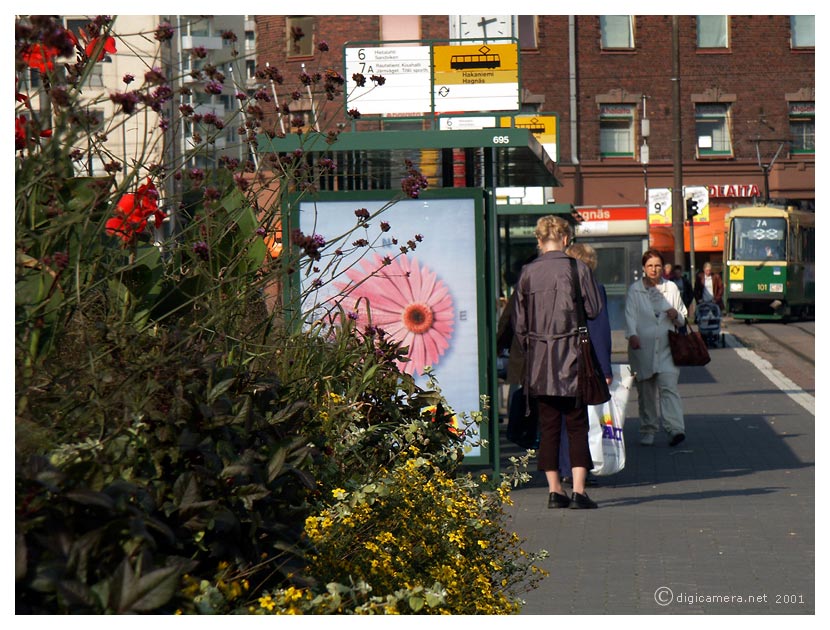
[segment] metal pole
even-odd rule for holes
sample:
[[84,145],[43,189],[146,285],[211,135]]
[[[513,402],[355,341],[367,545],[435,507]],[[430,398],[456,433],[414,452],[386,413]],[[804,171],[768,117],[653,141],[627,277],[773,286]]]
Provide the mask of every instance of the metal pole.
[[679,16],[675,15],[672,18],[672,99],[673,121],[673,159],[674,181],[672,192],[672,224],[674,239],[674,262],[682,261],[684,257],[684,238],[685,202],[683,192],[682,157],[681,99],[679,37]]
[[695,275],[696,273],[695,269],[694,230],[694,216],[689,218],[689,239],[690,261],[689,272],[691,281],[694,282]]

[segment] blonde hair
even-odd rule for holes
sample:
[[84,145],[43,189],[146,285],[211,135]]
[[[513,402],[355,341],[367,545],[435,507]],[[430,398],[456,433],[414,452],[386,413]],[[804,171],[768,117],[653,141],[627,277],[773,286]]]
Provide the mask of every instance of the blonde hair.
[[592,246],[582,243],[575,243],[567,247],[566,254],[583,262],[593,271],[595,271],[598,263],[597,252]]
[[542,242],[550,240],[559,241],[565,239],[571,239],[573,235],[572,229],[569,223],[561,217],[554,215],[549,215],[538,218],[535,233],[536,238]]

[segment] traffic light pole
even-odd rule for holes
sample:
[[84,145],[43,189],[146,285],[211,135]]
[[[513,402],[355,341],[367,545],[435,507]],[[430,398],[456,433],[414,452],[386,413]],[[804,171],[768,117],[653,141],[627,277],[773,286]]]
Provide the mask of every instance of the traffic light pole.
[[700,213],[697,200],[696,201],[693,196],[685,199],[685,217],[689,225],[689,241],[690,263],[689,267],[690,273],[690,281],[694,282],[696,271],[695,273],[694,250],[694,217]]
[[695,266],[694,229],[694,216],[689,218],[689,238],[690,272],[690,282],[694,284],[696,276]]

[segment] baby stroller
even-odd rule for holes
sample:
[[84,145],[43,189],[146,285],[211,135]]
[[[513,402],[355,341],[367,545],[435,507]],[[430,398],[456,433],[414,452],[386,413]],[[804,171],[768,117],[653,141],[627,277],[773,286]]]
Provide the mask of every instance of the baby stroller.
[[721,311],[717,304],[708,302],[697,303],[695,318],[700,333],[709,348],[717,346],[725,347],[725,340],[724,335],[721,331]]

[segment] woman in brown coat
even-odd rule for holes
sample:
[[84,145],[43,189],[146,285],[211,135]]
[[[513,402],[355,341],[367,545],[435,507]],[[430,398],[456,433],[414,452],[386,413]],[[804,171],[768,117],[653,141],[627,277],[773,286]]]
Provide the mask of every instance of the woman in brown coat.
[[[551,215],[539,218],[535,231],[540,255],[523,268],[517,284],[513,327],[525,355],[524,388],[537,402],[541,432],[538,467],[545,472],[549,488],[548,507],[596,508],[596,504],[585,494],[585,483],[588,470],[593,467],[588,441],[588,421],[587,406],[577,403],[577,312],[572,282],[571,259],[564,252],[572,237],[571,227],[563,218]],[[594,319],[602,310],[601,296],[590,269],[581,261],[575,261],[587,319]],[[563,493],[558,468],[562,421],[563,416],[567,429],[573,480],[573,495],[570,499]]]

